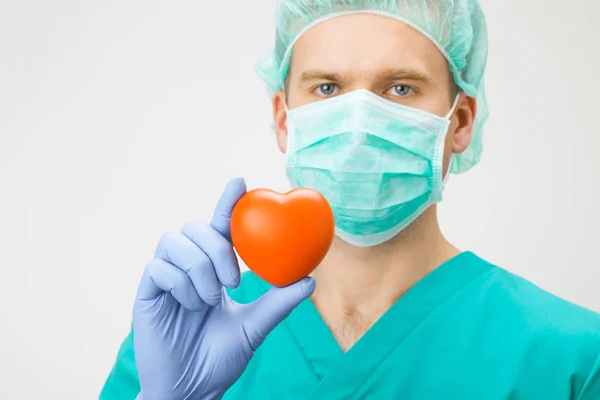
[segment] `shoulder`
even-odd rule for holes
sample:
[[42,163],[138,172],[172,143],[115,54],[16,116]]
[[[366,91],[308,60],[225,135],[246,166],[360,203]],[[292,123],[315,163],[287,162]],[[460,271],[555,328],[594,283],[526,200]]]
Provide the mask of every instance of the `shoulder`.
[[503,327],[501,331],[510,334],[516,346],[527,356],[529,368],[547,369],[552,365],[554,369],[559,369],[569,376],[574,387],[580,390],[594,385],[594,394],[600,392],[600,370],[598,372],[600,356],[600,314],[561,298],[539,287],[528,280],[499,267],[493,265],[489,273],[485,275],[482,286],[485,308],[498,325]]
[[533,331],[539,331],[547,333],[555,339],[575,340],[579,344],[584,343],[595,346],[600,353],[600,314],[574,303],[561,298],[543,289],[526,279],[494,265],[491,273],[487,275],[485,283],[488,300],[496,304],[507,312],[507,317],[517,317],[527,323],[528,328]]
[[240,285],[234,289],[228,289],[227,291],[230,297],[235,301],[239,303],[249,303],[257,299],[269,290],[272,287],[249,270],[241,273]]

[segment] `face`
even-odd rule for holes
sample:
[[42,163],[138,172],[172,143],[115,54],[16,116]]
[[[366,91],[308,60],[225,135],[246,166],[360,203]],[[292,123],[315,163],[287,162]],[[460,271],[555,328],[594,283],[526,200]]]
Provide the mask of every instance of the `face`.
[[[277,92],[273,100],[274,118],[278,144],[282,152],[286,152],[287,134],[285,104],[291,109],[360,89],[366,89],[388,100],[419,109],[441,116],[446,116],[451,108],[458,91],[454,84],[446,58],[429,39],[411,27],[391,18],[368,14],[354,14],[330,19],[311,28],[297,41],[293,51],[285,91]],[[446,140],[444,168],[445,174],[452,153],[460,153],[466,149],[470,141],[476,106],[475,100],[461,93],[458,105],[451,119],[451,126]]]

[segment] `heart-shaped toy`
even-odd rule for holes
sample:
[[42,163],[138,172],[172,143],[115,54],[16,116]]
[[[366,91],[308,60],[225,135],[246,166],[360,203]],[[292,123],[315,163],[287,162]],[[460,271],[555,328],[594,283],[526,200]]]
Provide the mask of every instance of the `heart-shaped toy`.
[[231,236],[234,246],[242,260],[257,276],[274,286],[283,287],[298,281],[309,275],[321,262],[327,253],[333,241],[335,228],[333,212],[327,200],[317,191],[306,188],[298,188],[283,194],[267,189],[256,189],[249,191],[239,199],[232,212],[231,225]]

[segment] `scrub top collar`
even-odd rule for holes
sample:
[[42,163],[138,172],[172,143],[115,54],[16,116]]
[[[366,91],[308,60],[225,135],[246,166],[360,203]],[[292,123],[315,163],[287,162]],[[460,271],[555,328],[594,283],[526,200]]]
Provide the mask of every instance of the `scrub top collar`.
[[[337,398],[351,398],[368,379],[372,373],[422,322],[450,297],[481,275],[491,270],[493,266],[484,262],[472,252],[463,252],[438,267],[419,281],[391,306],[389,310],[360,338],[354,346],[344,353],[313,303],[310,299],[300,304],[283,323],[291,338],[295,342],[313,373],[317,388],[310,399],[317,399],[332,396],[332,392],[342,391]],[[268,284],[261,282],[267,290]],[[353,382],[353,386],[348,386],[348,382]]]

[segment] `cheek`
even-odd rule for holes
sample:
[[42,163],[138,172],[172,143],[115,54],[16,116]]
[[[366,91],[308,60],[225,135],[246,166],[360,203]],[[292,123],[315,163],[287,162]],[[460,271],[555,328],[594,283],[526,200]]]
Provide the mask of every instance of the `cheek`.
[[287,103],[288,108],[293,109],[310,103],[318,100],[315,94],[307,89],[297,85],[293,87],[290,83],[290,88],[286,97]]

